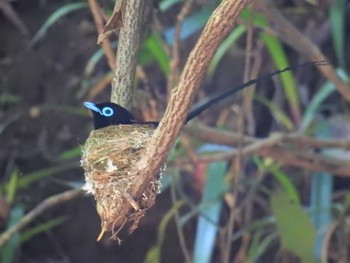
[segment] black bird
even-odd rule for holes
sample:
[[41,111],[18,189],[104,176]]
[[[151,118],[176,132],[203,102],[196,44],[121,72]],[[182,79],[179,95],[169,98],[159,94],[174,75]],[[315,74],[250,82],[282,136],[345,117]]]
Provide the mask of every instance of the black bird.
[[[119,105],[114,103],[108,102],[97,104],[90,102],[84,102],[84,105],[88,108],[93,112],[94,123],[94,127],[96,130],[102,128],[112,125],[117,125],[122,124],[126,125],[131,124],[152,124],[156,126],[160,123],[158,122],[138,122],[128,110]],[[200,113],[216,103],[234,94],[238,91],[243,89],[258,82],[272,77],[272,76],[280,74],[287,71],[294,70],[298,68],[311,64],[316,66],[325,65],[329,63],[326,61],[317,61],[319,62],[306,63],[301,65],[289,67],[266,74],[242,84],[227,91],[217,96],[193,110],[189,113],[185,121],[185,124],[200,114]]]
[[112,125],[127,124],[136,124],[137,122],[133,116],[128,110],[123,107],[119,105],[114,103],[108,102],[97,104],[90,102],[84,102],[84,105],[91,110],[93,114],[94,126],[95,130],[102,128]]

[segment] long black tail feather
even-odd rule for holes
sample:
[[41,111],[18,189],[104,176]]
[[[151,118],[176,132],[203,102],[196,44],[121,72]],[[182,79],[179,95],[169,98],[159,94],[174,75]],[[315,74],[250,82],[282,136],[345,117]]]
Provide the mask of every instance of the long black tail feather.
[[309,62],[295,66],[290,66],[283,69],[274,71],[275,72],[265,74],[255,79],[249,81],[231,89],[215,97],[197,108],[191,111],[188,115],[186,119],[185,124],[213,105],[222,100],[249,86],[250,86],[264,80],[280,74],[287,71],[292,71],[309,65],[318,66],[328,65],[330,63],[327,61],[317,61],[315,62]]

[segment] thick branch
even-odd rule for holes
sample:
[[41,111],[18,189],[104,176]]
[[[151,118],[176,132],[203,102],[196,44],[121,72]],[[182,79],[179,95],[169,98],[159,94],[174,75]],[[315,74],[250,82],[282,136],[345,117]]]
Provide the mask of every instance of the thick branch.
[[136,172],[146,179],[141,181],[132,194],[135,196],[139,196],[145,188],[150,180],[159,170],[159,168],[165,160],[182,127],[195,95],[199,87],[201,81],[207,69],[208,64],[221,41],[232,29],[237,17],[243,8],[249,4],[252,0],[244,0],[240,1],[232,0],[223,0],[212,15],[188,58],[187,62],[180,77],[178,86],[172,91],[168,107],[163,118],[150,141],[141,159],[135,166]]
[[135,75],[137,62],[137,57],[140,39],[142,18],[144,9],[144,0],[127,0],[126,5],[123,22],[123,26],[120,31],[117,55],[117,66],[115,71],[115,75],[112,81],[112,88],[111,101],[129,109],[131,108],[134,86]]

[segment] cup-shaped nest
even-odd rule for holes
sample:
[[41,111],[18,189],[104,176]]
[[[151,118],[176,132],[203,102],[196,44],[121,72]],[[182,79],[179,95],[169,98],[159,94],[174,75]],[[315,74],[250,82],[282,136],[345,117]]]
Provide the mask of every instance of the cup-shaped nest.
[[154,204],[156,195],[160,190],[159,175],[155,175],[149,183],[147,183],[148,187],[144,190],[142,195],[137,197],[130,195],[134,191],[135,182],[143,179],[138,177],[132,172],[135,164],[139,160],[148,141],[151,137],[154,131],[154,125],[116,125],[93,131],[91,133],[82,149],[82,165],[84,169],[86,183],[84,187],[87,191],[93,195],[96,202],[97,211],[101,219],[101,232],[98,238],[99,241],[106,231],[112,231],[112,237],[117,237],[116,235],[123,226],[127,226],[130,232],[137,228],[139,220],[142,218],[146,210]]

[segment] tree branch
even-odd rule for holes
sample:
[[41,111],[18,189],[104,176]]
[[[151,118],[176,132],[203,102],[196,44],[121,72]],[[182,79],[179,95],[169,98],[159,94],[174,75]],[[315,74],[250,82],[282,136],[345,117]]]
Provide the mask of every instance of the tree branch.
[[[350,166],[346,161],[339,158],[327,157],[314,153],[315,149],[335,148],[342,149],[349,149],[350,142],[346,140],[337,140],[333,139],[323,140],[319,140],[296,134],[274,134],[269,137],[264,139],[257,139],[247,136],[243,137],[243,142],[245,145],[242,150],[242,155],[256,155],[280,161],[287,165],[295,166],[304,169],[315,171],[325,171],[337,175],[350,177]],[[200,125],[191,125],[185,128],[190,134],[194,135],[198,138],[215,143],[232,146],[238,145],[240,140],[239,135],[231,132],[218,130]],[[239,151],[235,149],[231,151],[220,153],[215,153],[215,155],[209,155],[197,156],[196,161],[201,162],[209,162],[227,160],[235,158],[239,155]]]
[[114,73],[115,75],[112,81],[112,86],[111,101],[120,105],[127,109],[131,108],[133,96],[135,75],[137,62],[137,56],[139,48],[140,36],[142,33],[141,26],[143,18],[145,0],[127,0],[125,4],[126,5],[124,14],[123,25],[120,31],[117,55],[117,66]]
[[134,172],[145,180],[139,180],[138,185],[134,187],[131,194],[135,196],[140,196],[149,183],[153,176],[159,172],[159,168],[165,160],[182,127],[195,95],[197,91],[211,59],[218,46],[222,40],[232,29],[238,16],[242,9],[248,5],[252,0],[244,0],[240,1],[232,0],[223,0],[213,13],[204,29],[195,46],[190,54],[180,77],[178,87],[172,90],[169,103],[164,116],[149,142],[139,162],[135,164]]

